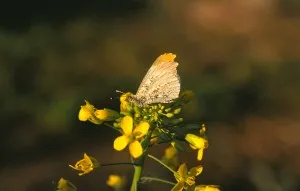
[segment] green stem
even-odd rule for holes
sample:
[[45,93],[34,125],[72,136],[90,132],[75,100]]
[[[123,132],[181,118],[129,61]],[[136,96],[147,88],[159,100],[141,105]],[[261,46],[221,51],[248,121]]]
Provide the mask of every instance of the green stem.
[[115,130],[116,131],[120,132],[122,131],[116,128],[112,125],[108,123],[104,122],[103,124]]
[[169,170],[173,173],[178,173],[175,171],[165,164],[160,160],[157,158],[149,154],[148,153],[148,157],[151,158],[159,163]]
[[134,174],[131,187],[130,191],[137,191],[137,185],[140,179],[142,171],[142,166],[134,166]]
[[141,180],[148,181],[155,181],[164,183],[169,184],[174,186],[175,184],[176,186],[176,183],[162,179],[153,177],[142,177]]
[[112,125],[108,123],[104,122],[103,124],[114,129],[116,128]]
[[[154,131],[155,127],[149,130],[145,138],[145,143],[141,145],[143,145],[143,151],[144,151],[141,157],[137,159],[137,161],[134,166],[134,174],[132,182],[130,191],[137,191],[138,184],[140,180],[142,172],[145,159],[145,158],[147,155],[148,148],[149,146],[152,133]],[[132,158],[132,163],[134,163],[134,161]]]

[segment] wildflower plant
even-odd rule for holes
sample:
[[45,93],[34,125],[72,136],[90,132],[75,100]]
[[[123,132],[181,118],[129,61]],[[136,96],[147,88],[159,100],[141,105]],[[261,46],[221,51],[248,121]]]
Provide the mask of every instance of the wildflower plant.
[[[74,166],[70,165],[70,167],[80,172],[80,176],[91,172],[98,167],[122,164],[128,164],[134,166],[134,173],[131,184],[130,191],[137,191],[140,183],[146,182],[157,181],[163,183],[170,184],[170,191],[180,191],[184,190],[191,191],[214,191],[219,190],[218,186],[212,185],[196,185],[196,177],[201,174],[203,167],[199,165],[188,170],[185,163],[180,164],[178,156],[181,152],[187,151],[188,146],[197,151],[197,160],[201,162],[204,150],[208,147],[208,141],[205,134],[206,129],[205,125],[185,124],[181,114],[184,105],[193,99],[194,95],[192,91],[184,91],[179,94],[180,88],[180,83],[176,68],[178,63],[174,61],[176,55],[169,53],[158,57],[147,73],[136,95],[132,93],[123,93],[120,97],[120,112],[105,108],[100,110],[87,101],[81,108],[78,115],[79,121],[89,121],[96,125],[106,125],[120,134],[114,140],[112,144],[115,151],[123,151],[128,145],[128,151],[131,159],[130,162],[124,162],[109,164],[100,163],[94,158],[85,154],[83,159],[79,160]],[[144,162],[147,158],[152,159],[168,169],[174,176],[174,180],[171,181],[156,177],[143,176]],[[117,175],[110,175],[107,181],[108,185],[116,190],[123,190],[125,183],[124,177]],[[169,145],[164,156],[160,159],[150,154],[154,147],[161,144]],[[77,188],[72,185],[73,189]]]

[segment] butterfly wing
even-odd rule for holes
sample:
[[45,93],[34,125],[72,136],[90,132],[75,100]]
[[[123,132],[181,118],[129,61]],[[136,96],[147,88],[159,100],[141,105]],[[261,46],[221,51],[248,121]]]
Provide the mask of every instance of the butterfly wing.
[[165,54],[160,56],[159,56],[150,68],[146,74],[139,87],[135,97],[141,105],[146,105],[154,103],[168,103],[172,101],[178,97],[180,92],[180,79],[177,70],[178,63],[174,61],[175,55],[173,54]]

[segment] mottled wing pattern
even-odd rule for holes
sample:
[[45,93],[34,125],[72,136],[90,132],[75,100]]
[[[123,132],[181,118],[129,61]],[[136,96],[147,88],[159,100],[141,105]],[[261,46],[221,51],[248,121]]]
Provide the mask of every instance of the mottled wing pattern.
[[178,97],[180,92],[180,79],[177,73],[177,69],[178,63],[173,61],[170,61],[158,58],[150,68],[141,83],[135,96],[135,97],[140,105],[146,105],[154,103],[168,103],[172,101]]

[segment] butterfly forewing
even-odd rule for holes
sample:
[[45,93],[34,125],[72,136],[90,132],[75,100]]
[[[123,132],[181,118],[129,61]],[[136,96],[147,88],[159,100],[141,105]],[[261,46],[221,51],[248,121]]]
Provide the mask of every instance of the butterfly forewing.
[[146,105],[154,103],[168,103],[172,101],[178,97],[180,92],[180,79],[177,73],[177,69],[178,63],[173,61],[164,61],[157,59],[154,63],[150,68],[141,83],[135,96],[140,105]]

